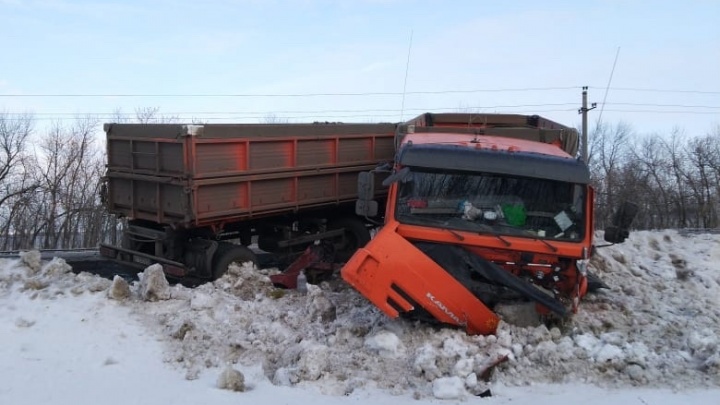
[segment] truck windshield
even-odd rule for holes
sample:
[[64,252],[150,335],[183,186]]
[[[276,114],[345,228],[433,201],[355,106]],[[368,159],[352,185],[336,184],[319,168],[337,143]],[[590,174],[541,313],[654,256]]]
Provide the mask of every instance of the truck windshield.
[[543,179],[518,177],[486,173],[437,172],[415,169],[398,184],[399,196],[395,212],[397,220],[402,223],[477,232],[483,234],[503,235],[572,241],[583,240],[584,230],[585,185]]

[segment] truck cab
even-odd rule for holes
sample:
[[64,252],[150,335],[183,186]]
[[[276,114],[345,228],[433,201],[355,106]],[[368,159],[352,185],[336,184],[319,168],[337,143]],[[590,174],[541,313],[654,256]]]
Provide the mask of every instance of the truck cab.
[[[372,241],[353,256],[342,269],[342,277],[391,317],[407,314],[430,316],[439,322],[464,328],[471,334],[489,334],[495,331],[500,318],[492,310],[495,305],[507,301],[534,301],[539,313],[562,318],[577,310],[578,302],[587,290],[586,264],[593,245],[593,190],[587,165],[576,157],[578,138],[576,130],[536,116],[480,114],[425,114],[400,126],[396,138],[397,150],[392,172],[384,182],[389,188],[384,225]],[[360,196],[364,187],[372,187],[372,175],[361,179]],[[366,210],[373,205],[360,201],[357,208]]]

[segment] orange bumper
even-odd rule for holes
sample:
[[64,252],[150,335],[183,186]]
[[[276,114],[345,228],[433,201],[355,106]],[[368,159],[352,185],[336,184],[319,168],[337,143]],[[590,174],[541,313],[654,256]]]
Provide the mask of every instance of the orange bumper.
[[465,328],[468,334],[493,334],[496,330],[499,319],[494,313],[460,283],[437,264],[395,231],[396,226],[385,226],[365,248],[359,249],[341,270],[342,277],[388,316],[395,318],[402,312],[408,312],[420,306],[441,322]]

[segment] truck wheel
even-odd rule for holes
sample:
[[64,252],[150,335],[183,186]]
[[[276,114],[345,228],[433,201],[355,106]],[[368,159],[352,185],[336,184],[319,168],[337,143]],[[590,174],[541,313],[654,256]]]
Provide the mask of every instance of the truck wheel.
[[212,276],[213,280],[220,278],[226,273],[230,264],[235,263],[241,264],[247,262],[252,262],[253,265],[257,265],[257,258],[254,252],[244,246],[227,243],[221,243],[218,247],[213,262]]
[[357,218],[346,217],[337,219],[329,223],[328,228],[329,230],[344,228],[345,232],[342,238],[337,240],[333,240],[335,249],[335,260],[338,262],[346,262],[354,254],[356,250],[366,245],[370,240],[370,232],[362,221]]

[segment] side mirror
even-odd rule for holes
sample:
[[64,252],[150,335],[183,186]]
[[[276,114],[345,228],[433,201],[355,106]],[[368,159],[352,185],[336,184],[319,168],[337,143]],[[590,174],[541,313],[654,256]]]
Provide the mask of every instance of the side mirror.
[[612,224],[606,228],[604,237],[605,241],[612,243],[622,243],[629,235],[629,228],[638,212],[639,208],[637,204],[630,202],[624,202],[616,211],[612,220]]
[[358,199],[356,202],[355,210],[357,215],[367,217],[372,217],[377,215],[378,211],[378,202],[373,200],[375,192],[375,176],[374,172],[360,172],[358,175]]
[[375,190],[375,176],[373,172],[360,172],[358,175],[358,198],[361,200],[372,200],[374,196]]

